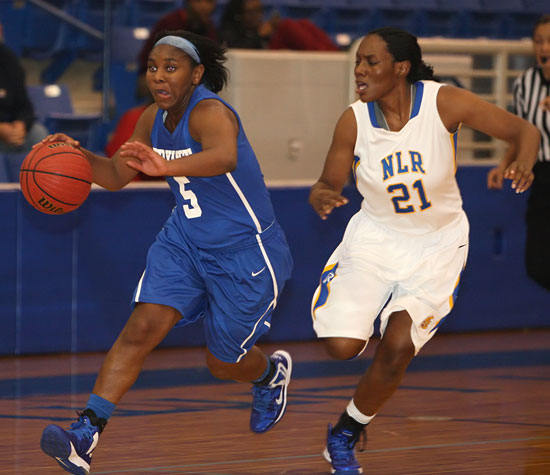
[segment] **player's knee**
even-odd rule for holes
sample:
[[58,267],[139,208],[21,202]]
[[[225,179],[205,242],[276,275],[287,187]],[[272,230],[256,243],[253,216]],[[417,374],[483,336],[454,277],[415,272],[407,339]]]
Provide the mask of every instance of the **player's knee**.
[[138,321],[134,321],[130,322],[126,325],[121,333],[120,338],[124,344],[135,346],[139,346],[145,344],[148,340],[148,336],[150,335],[152,328],[151,324],[147,321],[142,320]]
[[234,365],[229,363],[225,363],[214,356],[207,350],[206,361],[207,367],[211,374],[216,378],[222,380],[226,380],[233,379],[231,369]]
[[134,312],[123,329],[120,335],[120,340],[127,345],[138,346],[144,345],[148,343],[158,331],[158,324],[153,317],[146,313],[138,313]]
[[408,366],[415,354],[415,349],[412,342],[406,342],[386,341],[382,340],[377,350],[375,357],[381,365],[383,365],[385,372],[390,375],[397,375],[403,373]]
[[160,305],[144,303],[137,304],[128,321],[120,334],[119,341],[124,344],[136,346],[142,346],[155,347],[166,335],[175,324],[181,315],[174,309],[170,307]]
[[368,342],[364,340],[349,338],[337,337],[339,338],[325,338],[324,342],[328,353],[332,358],[340,360],[349,360],[354,358],[361,354]]
[[213,364],[207,364],[208,370],[210,371],[211,375],[218,379],[223,380],[230,379],[227,375],[227,371],[223,368],[217,365]]

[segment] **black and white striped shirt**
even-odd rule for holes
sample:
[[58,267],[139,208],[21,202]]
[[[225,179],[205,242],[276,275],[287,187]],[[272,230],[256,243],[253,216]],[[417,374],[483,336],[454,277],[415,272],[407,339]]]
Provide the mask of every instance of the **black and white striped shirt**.
[[541,101],[550,95],[550,81],[546,80],[543,75],[542,69],[537,65],[527,70],[520,76],[515,81],[513,85],[514,107],[514,112],[519,116],[527,120],[536,126],[541,134],[541,144],[537,158],[538,162],[550,162],[550,112],[542,110],[539,105]]

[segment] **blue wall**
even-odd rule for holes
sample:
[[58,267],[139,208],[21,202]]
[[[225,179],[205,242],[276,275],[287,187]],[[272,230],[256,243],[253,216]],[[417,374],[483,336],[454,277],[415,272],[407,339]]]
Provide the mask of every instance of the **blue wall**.
[[[19,190],[0,191],[0,284],[0,355],[105,350],[109,348],[129,315],[131,294],[144,268],[146,251],[171,210],[174,201],[168,189],[131,189],[113,193],[94,190],[80,210],[61,216],[43,215],[27,204]],[[549,309],[550,293],[539,288],[527,278],[523,265],[525,196],[509,191],[487,191],[486,186],[487,167],[461,167],[457,174],[471,226],[469,262],[463,276],[457,305],[440,330],[444,332],[537,327],[550,327]],[[271,189],[272,200],[279,220],[286,233],[295,261],[294,275],[284,291],[266,341],[310,340],[314,338],[310,322],[310,300],[325,260],[340,240],[347,222],[359,205],[358,193],[350,187],[346,192],[351,201],[349,205],[335,211],[328,221],[321,221],[307,203],[308,189],[304,188]],[[172,331],[161,345],[168,346],[204,344],[201,323]]]

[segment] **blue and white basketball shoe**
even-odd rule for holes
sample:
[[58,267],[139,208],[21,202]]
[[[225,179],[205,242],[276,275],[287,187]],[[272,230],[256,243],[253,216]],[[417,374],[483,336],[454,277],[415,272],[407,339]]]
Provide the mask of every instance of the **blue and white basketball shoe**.
[[334,431],[329,423],[328,429],[327,444],[323,454],[326,460],[331,463],[332,473],[340,475],[362,474],[362,469],[355,457],[355,452],[354,448],[361,435],[366,433],[363,431],[358,434],[354,434],[347,429],[341,428]]
[[290,382],[292,369],[292,360],[290,354],[282,350],[277,350],[271,355],[270,359],[275,365],[275,373],[272,379],[268,384],[261,386],[253,385],[252,392],[253,396],[252,409],[250,420],[250,426],[252,431],[259,433],[265,432],[275,425],[282,417],[285,413],[287,402],[287,389]]
[[[79,420],[72,424],[70,429],[66,430],[56,425],[49,425],[43,430],[41,441],[41,447],[43,452],[55,459],[62,468],[71,473],[77,475],[88,475],[90,468],[92,453],[98,442],[100,433],[106,422],[104,419],[98,419],[92,411],[87,410],[79,414]],[[99,425],[92,424],[92,421],[99,422]]]

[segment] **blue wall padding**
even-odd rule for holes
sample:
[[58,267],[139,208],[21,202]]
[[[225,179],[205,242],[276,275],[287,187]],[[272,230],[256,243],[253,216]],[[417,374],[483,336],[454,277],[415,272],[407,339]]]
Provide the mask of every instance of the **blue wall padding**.
[[[81,209],[63,216],[43,215],[27,204],[19,190],[0,191],[0,211],[2,218],[0,233],[1,284],[0,289],[0,355],[63,352],[103,351],[111,346],[130,313],[130,298],[143,270],[147,251],[173,206],[173,198],[169,189],[130,189],[115,193],[94,190]],[[550,326],[549,310],[550,294],[526,278],[523,259],[525,235],[524,217],[526,197],[510,190],[490,191],[486,189],[486,167],[461,167],[457,173],[471,227],[469,260],[461,282],[457,304],[439,331],[472,331]],[[311,327],[310,301],[325,262],[342,237],[347,221],[359,207],[360,198],[353,187],[344,190],[351,203],[334,211],[327,221],[320,220],[308,204],[309,188],[275,188],[270,191],[276,214],[286,234],[295,262],[293,277],[284,290],[272,322],[272,329],[265,341],[311,340],[315,338]],[[202,323],[171,331],[161,346],[203,345]]]
[[16,298],[17,294],[16,289],[17,283],[15,271],[17,267],[16,260],[18,209],[18,195],[21,193],[11,192],[0,193],[0,320],[1,324],[0,339],[0,349],[2,354],[14,354],[16,345]]
[[539,287],[527,277],[524,265],[525,227],[525,210],[528,193],[518,194],[511,190],[509,180],[502,191],[491,191],[486,188],[487,168],[469,167],[460,167],[457,175],[463,198],[464,206],[470,221],[470,252],[456,307],[447,319],[443,328],[447,331],[461,331],[495,329],[506,329],[550,326],[550,293]]

